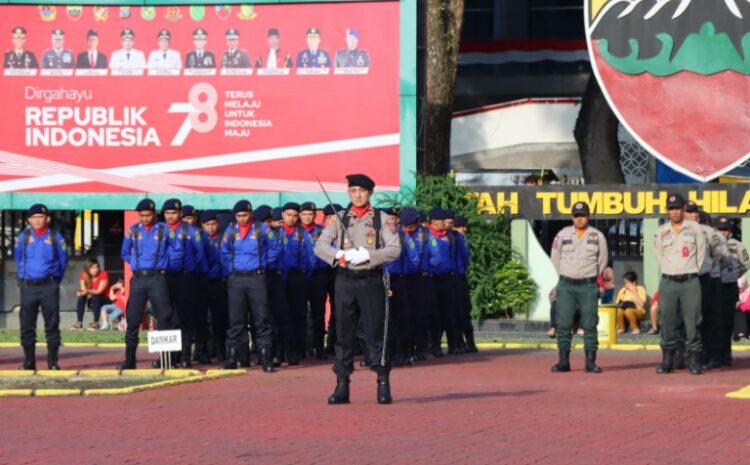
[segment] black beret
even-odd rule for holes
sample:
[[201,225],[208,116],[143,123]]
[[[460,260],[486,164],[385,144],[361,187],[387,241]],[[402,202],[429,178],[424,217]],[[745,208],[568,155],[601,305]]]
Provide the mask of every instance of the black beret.
[[468,221],[466,217],[462,216],[456,216],[454,226],[457,227],[464,227],[467,225]]
[[232,213],[235,214],[241,212],[251,212],[252,210],[252,204],[247,200],[241,200],[237,202],[236,203],[232,209]]
[[445,209],[447,210],[444,210],[445,215],[445,219],[454,219],[456,218],[456,214],[455,211],[449,209]]
[[399,216],[400,223],[406,225],[410,225],[416,223],[419,219],[419,212],[414,208],[409,207],[402,210]]
[[699,208],[696,202],[690,200],[685,203],[685,211],[688,212],[698,212]]
[[371,178],[366,175],[362,174],[351,174],[346,176],[348,182],[348,186],[351,187],[355,186],[364,188],[365,189],[371,191],[375,188],[375,182]]
[[202,212],[199,217],[200,223],[204,223],[215,220],[218,220],[218,214],[216,211],[212,210],[208,210]]
[[289,210],[294,210],[298,212],[300,211],[300,206],[298,203],[294,202],[288,202],[282,206],[282,211]]
[[255,209],[254,213],[254,217],[255,221],[264,222],[271,217],[271,212],[272,210],[270,206],[266,205],[260,205]]
[[182,208],[182,215],[183,217],[188,216],[195,216],[196,214],[195,208],[191,205],[183,205]]
[[446,211],[438,207],[434,207],[428,213],[431,220],[442,220],[446,219]]
[[732,222],[729,218],[725,217],[720,217],[717,221],[716,228],[720,230],[731,230],[733,226]]
[[684,207],[685,203],[684,198],[680,194],[676,193],[672,193],[668,195],[667,204],[667,209],[671,209],[680,208]]
[[164,203],[162,207],[162,211],[175,210],[181,210],[181,204],[180,200],[175,198],[170,198],[172,199],[167,199]]
[[582,215],[589,216],[590,214],[590,210],[588,205],[584,202],[579,202],[575,203],[572,209],[572,215]]
[[313,211],[313,212],[317,210],[316,205],[314,202],[309,202],[309,201],[301,204],[300,209],[300,211]]
[[326,216],[335,214],[335,212],[343,211],[343,207],[339,204],[333,203],[335,204],[331,204],[327,205],[323,208],[323,212]]
[[43,204],[34,204],[27,210],[26,215],[27,218],[33,216],[31,215],[40,214],[48,215],[48,208]]
[[712,226],[712,220],[710,215],[703,211],[700,211],[699,214],[699,220],[698,220],[700,224]]
[[135,209],[137,212],[149,210],[147,211],[154,211],[156,210],[154,201],[148,198],[147,198],[140,200]]
[[278,221],[282,219],[282,208],[278,207],[277,207],[272,210],[272,214],[271,216],[273,221]]

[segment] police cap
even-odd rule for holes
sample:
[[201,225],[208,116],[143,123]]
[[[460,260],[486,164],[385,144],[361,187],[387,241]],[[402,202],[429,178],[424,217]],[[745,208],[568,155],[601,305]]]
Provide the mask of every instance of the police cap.
[[227,39],[238,39],[240,34],[239,35],[239,31],[235,28],[230,28],[226,31],[225,35]]
[[260,205],[255,209],[254,214],[254,219],[257,221],[264,222],[270,218],[272,210],[270,206],[266,205]]
[[135,210],[139,212],[142,211],[154,211],[156,210],[154,201],[148,198],[145,198],[138,202],[138,203],[135,209]]
[[309,201],[301,204],[300,209],[300,211],[311,211],[315,212],[317,210],[316,205],[314,202],[309,202]]
[[93,37],[98,37],[98,31],[94,29],[89,29],[86,35],[87,39]]
[[207,32],[204,28],[199,28],[193,31],[193,38],[196,39],[200,40],[208,38],[207,37]]
[[300,206],[298,203],[294,202],[288,202],[282,206],[282,211],[290,210],[294,210],[298,212],[300,211]]
[[446,213],[444,209],[437,207],[433,207],[428,213],[430,219],[433,220],[442,220],[446,219]]
[[589,216],[590,214],[590,209],[587,203],[583,202],[578,202],[576,203],[575,203],[572,209],[572,214],[573,216],[580,215]]
[[399,222],[405,225],[410,225],[418,222],[419,218],[419,212],[415,208],[409,207],[404,209],[403,209],[399,215]]
[[201,213],[199,217],[200,223],[203,224],[214,220],[218,220],[218,214],[216,211],[212,210],[206,210]]
[[180,200],[175,198],[172,198],[168,199],[164,202],[162,207],[162,211],[177,210],[181,210],[182,206]]
[[134,31],[130,28],[125,28],[121,33],[121,39],[134,39],[135,35]]
[[691,213],[698,212],[699,208],[696,202],[689,200],[690,201],[685,202],[685,211]]
[[346,176],[348,183],[348,187],[361,187],[367,190],[372,191],[375,186],[375,182],[368,176],[364,174],[351,174]]
[[320,36],[320,30],[316,27],[311,27],[307,29],[307,36]]
[[236,203],[232,210],[232,214],[236,214],[240,212],[252,212],[252,204],[247,200],[241,200],[237,202]]
[[19,26],[12,29],[12,37],[15,38],[25,38],[27,33],[26,29],[22,27]]
[[48,215],[48,208],[43,204],[34,204],[28,209],[26,213],[26,217],[28,218],[36,214],[41,214]]
[[271,217],[273,221],[280,221],[282,218],[282,209],[281,207],[277,207],[272,210],[272,212]]
[[716,228],[720,230],[731,230],[733,227],[732,221],[729,218],[725,217],[720,217],[717,221]]
[[191,205],[183,205],[182,208],[182,216],[184,217],[191,216],[195,216],[196,214],[195,208]]
[[60,28],[55,28],[52,32],[52,37],[55,39],[60,39],[64,38],[65,32]]
[[667,204],[667,209],[676,209],[683,208],[685,204],[684,198],[678,193],[670,193],[668,197]]
[[166,29],[163,29],[158,32],[157,39],[164,39],[171,40],[171,35],[170,31]]

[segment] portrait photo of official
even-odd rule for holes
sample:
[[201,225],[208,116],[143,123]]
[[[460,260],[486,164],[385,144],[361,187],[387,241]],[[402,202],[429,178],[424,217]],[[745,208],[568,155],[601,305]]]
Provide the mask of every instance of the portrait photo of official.
[[145,55],[141,50],[135,49],[135,32],[130,28],[124,28],[120,34],[121,42],[121,48],[112,53],[110,64],[110,69],[133,70],[145,69],[146,65]]
[[210,51],[206,50],[208,35],[207,31],[202,28],[198,28],[193,33],[193,40],[194,50],[187,53],[185,60],[185,67],[193,69],[212,68],[216,68],[216,62],[214,54]]
[[65,48],[65,31],[59,28],[55,28],[52,32],[52,36],[51,40],[52,44],[51,48],[44,51],[42,57],[41,68],[56,69],[73,69],[75,64],[74,61],[74,55],[72,51]]
[[178,70],[182,67],[182,61],[180,53],[170,47],[172,37],[170,31],[166,29],[163,29],[158,32],[157,37],[158,48],[150,52],[148,59],[147,66],[150,70],[154,69],[165,70],[173,69]]
[[266,40],[267,46],[267,50],[259,55],[256,61],[256,68],[274,69],[285,68],[291,68],[293,65],[291,54],[283,52],[280,45],[280,32],[278,28],[270,28],[267,32],[267,36]]
[[235,28],[228,28],[225,34],[227,49],[222,55],[221,64],[221,68],[232,68],[236,69],[251,68],[252,66],[249,55],[247,51],[239,48],[240,32]]
[[306,36],[307,48],[298,52],[295,64],[297,68],[330,68],[332,65],[330,55],[328,52],[319,48],[321,41],[321,31],[316,27],[311,27],[307,29]]
[[368,52],[359,48],[360,34],[357,29],[351,28],[345,29],[345,38],[346,48],[337,51],[335,57],[335,66],[338,68],[368,68],[370,65],[370,57]]
[[4,68],[9,69],[35,69],[39,67],[38,62],[34,53],[25,49],[27,33],[25,28],[19,26],[12,29],[11,34],[12,50],[7,51],[4,56]]
[[94,29],[88,29],[86,36],[87,50],[78,54],[76,62],[76,68],[83,68],[106,69],[108,66],[107,56],[98,50],[99,44],[99,40],[98,31]]

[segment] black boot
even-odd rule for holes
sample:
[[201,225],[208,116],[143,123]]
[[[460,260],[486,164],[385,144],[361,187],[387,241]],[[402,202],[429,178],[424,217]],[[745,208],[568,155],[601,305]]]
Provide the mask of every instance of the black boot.
[[224,340],[220,340],[215,338],[215,343],[216,357],[219,362],[223,362],[227,360],[227,353],[226,344]]
[[388,404],[392,403],[392,399],[391,395],[389,377],[389,372],[384,371],[377,374],[377,404]]
[[192,346],[191,342],[186,344],[183,344],[182,349],[180,368],[187,369],[192,368],[191,357]]
[[587,351],[586,354],[585,371],[591,373],[601,373],[602,369],[596,364],[596,351]]
[[337,380],[335,389],[332,395],[328,399],[328,404],[332,405],[337,404],[346,404],[350,402],[350,388],[349,390],[350,382],[350,378],[347,376],[337,376]]
[[251,367],[250,354],[250,349],[247,344],[241,344],[237,349],[237,363],[239,368],[247,368]]
[[673,349],[669,349],[663,348],[662,351],[663,355],[663,359],[661,364],[657,367],[656,372],[659,374],[667,374],[672,372],[674,368],[673,365]]
[[60,365],[59,367],[58,361],[59,345],[47,345],[47,362],[49,370],[60,370]]
[[194,359],[198,363],[205,365],[211,364],[211,359],[205,343],[200,344],[196,343],[196,348],[195,352]]
[[23,364],[18,369],[25,370],[29,370],[34,371],[36,370],[35,355],[35,345],[24,345],[23,348],[24,356],[24,360]]
[[237,351],[237,347],[233,345],[227,345],[227,357],[225,361],[222,366],[222,369],[237,369],[238,367]]
[[117,365],[116,369],[121,371],[127,369],[136,369],[136,356],[137,346],[131,345],[126,345],[125,356],[125,360]]
[[464,331],[464,335],[466,339],[466,353],[477,353],[478,349],[475,343],[473,331],[473,327],[471,330]]
[[571,370],[569,358],[570,354],[570,351],[565,351],[559,350],[559,359],[558,363],[552,366],[551,369],[552,372],[568,372]]
[[673,360],[673,366],[674,370],[681,370],[686,368],[685,357],[685,352],[684,348],[679,348],[674,351]]
[[700,358],[701,354],[697,352],[690,352],[688,355],[688,361],[690,373],[694,375],[698,375],[702,374],[701,363]]
[[275,371],[273,361],[271,356],[270,349],[266,347],[261,349],[260,357],[263,371],[267,373],[271,373]]

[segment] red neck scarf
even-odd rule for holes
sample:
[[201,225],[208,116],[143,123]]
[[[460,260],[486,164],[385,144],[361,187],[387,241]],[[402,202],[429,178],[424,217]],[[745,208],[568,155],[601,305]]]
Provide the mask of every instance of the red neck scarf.
[[144,228],[145,228],[147,233],[151,233],[150,232],[152,229],[154,225],[154,223],[153,223],[148,226],[145,226],[144,224]]
[[440,238],[446,235],[448,231],[444,230],[438,230],[436,229],[431,225],[430,224],[429,228],[433,235],[434,236],[438,238]]
[[169,226],[171,230],[176,232],[179,227],[180,227],[181,223],[182,222],[177,222],[174,224],[170,224]]
[[315,226],[315,223],[310,223],[312,224],[306,225],[302,224],[302,226],[305,230],[306,231],[310,233],[314,230]]
[[284,230],[286,235],[290,235],[296,230],[296,226],[291,226],[283,225]]
[[252,225],[249,223],[246,225],[238,225],[238,229],[242,238],[245,238],[250,230]]
[[37,230],[35,229],[33,230],[36,235],[41,238],[48,230],[48,226],[47,228],[46,226],[42,228]]
[[362,207],[357,207],[352,205],[351,209],[356,215],[358,219],[362,219],[367,213],[370,209],[370,205],[369,203]]

